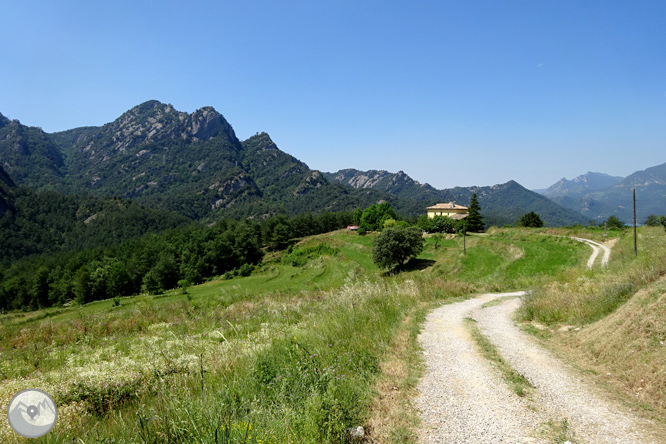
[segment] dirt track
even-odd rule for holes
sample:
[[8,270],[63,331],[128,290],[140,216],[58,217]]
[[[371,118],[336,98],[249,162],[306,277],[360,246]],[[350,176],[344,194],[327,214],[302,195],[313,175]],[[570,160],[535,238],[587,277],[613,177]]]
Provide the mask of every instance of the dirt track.
[[[609,395],[575,369],[559,360],[514,325],[512,317],[524,292],[497,294],[485,294],[469,300],[442,306],[429,314],[419,339],[423,347],[427,370],[418,387],[420,395],[415,402],[423,421],[418,435],[422,443],[574,443],[600,444],[621,443],[666,443],[666,427],[640,418],[623,405],[610,399]],[[473,318],[480,330],[495,346],[506,361],[527,379],[535,388],[528,397],[519,397],[507,384],[496,369],[480,354],[465,322],[465,318]],[[611,252],[608,248],[595,242],[579,239],[590,244],[594,251],[587,267],[592,267],[601,247],[604,251],[602,266],[607,264]],[[504,297],[502,303],[483,308],[484,303]]]

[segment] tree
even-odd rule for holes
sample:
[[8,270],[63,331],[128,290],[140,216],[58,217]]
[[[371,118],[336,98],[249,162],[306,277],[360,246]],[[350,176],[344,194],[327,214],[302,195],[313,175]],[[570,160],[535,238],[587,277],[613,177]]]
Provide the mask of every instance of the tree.
[[374,231],[381,230],[385,221],[388,219],[392,219],[396,220],[398,219],[397,215],[389,203],[385,202],[384,203],[373,205],[365,209],[361,217],[361,227],[368,231]]
[[374,239],[373,246],[373,262],[381,268],[395,269],[403,265],[407,260],[420,254],[424,246],[424,240],[420,229],[416,227],[400,228],[402,227],[390,227],[385,229]]
[[363,212],[364,211],[359,208],[358,208],[354,211],[353,216],[353,220],[354,224],[358,225],[361,223],[361,219]]
[[535,228],[539,228],[545,226],[539,215],[532,211],[522,216],[518,223],[519,226],[526,227]]
[[[616,215],[612,215],[605,221],[607,228],[612,229],[622,229],[626,227],[626,224],[617,217]],[[605,224],[603,222],[599,224],[602,226]]]
[[662,215],[661,216],[657,216],[653,214],[649,215],[644,223],[647,226],[658,226],[662,225],[666,227],[666,216]]
[[480,212],[481,208],[478,202],[477,195],[478,194],[474,193],[471,198],[470,203],[468,209],[468,215],[465,219],[466,229],[469,232],[480,232],[484,231],[485,227],[484,223],[483,218]]
[[423,215],[425,216],[419,220],[418,224],[421,229],[429,233],[455,233],[456,221],[448,216],[436,216],[429,219],[427,215]]

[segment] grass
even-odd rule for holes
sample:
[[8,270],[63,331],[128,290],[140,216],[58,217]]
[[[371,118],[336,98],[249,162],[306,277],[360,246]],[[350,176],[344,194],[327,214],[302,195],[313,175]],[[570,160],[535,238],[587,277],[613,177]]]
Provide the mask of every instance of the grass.
[[[562,285],[583,272],[588,246],[528,230],[497,230],[487,236],[468,236],[465,256],[460,238],[443,239],[436,248],[431,237],[417,263],[398,275],[384,276],[371,261],[372,236],[360,236],[340,231],[306,239],[289,251],[270,255],[251,276],[217,280],[187,289],[187,296],[176,290],[157,296],[142,295],[72,307],[0,316],[0,399],[7,402],[14,393],[27,386],[40,388],[54,395],[59,408],[59,420],[53,431],[37,442],[191,442],[302,443],[351,441],[347,429],[364,425],[372,437],[385,442],[411,442],[419,419],[409,403],[422,368],[417,337],[425,315],[432,306],[480,292],[517,290]],[[0,427],[0,441],[17,440],[6,424]]]

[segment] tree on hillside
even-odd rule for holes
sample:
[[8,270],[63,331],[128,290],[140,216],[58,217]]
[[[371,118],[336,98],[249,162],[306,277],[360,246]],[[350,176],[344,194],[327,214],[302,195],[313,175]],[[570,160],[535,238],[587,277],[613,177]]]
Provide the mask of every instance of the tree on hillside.
[[666,216],[662,215],[661,216],[657,216],[653,214],[649,215],[644,223],[647,226],[658,226],[662,225],[666,227]]
[[[608,229],[622,229],[626,227],[626,224],[622,221],[615,215],[611,215],[605,222]],[[600,225],[601,226],[605,225],[603,221]]]
[[465,219],[466,231],[471,232],[480,232],[484,231],[485,227],[484,223],[483,218],[480,212],[481,208],[478,202],[477,195],[478,194],[474,193],[471,198],[470,203],[468,209],[468,215]]
[[424,240],[420,229],[416,227],[391,227],[383,230],[381,234],[374,239],[373,246],[373,262],[381,268],[395,269],[403,265],[407,260],[420,254],[424,246]]
[[374,231],[381,230],[385,221],[388,219],[392,219],[397,220],[398,218],[395,212],[388,202],[373,205],[365,209],[361,217],[361,228],[368,231]]
[[522,216],[518,223],[518,226],[524,227],[539,228],[545,226],[539,215],[532,211]]

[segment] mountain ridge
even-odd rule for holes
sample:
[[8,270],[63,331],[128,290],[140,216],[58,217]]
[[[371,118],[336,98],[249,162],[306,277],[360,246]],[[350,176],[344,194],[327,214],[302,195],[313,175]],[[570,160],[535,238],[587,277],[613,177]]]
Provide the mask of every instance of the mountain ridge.
[[[211,222],[224,217],[266,217],[281,213],[296,215],[306,212],[348,211],[387,201],[404,215],[424,215],[426,207],[438,202],[458,199],[464,203],[470,198],[472,188],[440,190],[414,180],[402,171],[396,173],[374,170],[362,173],[369,177],[361,180],[359,170],[349,169],[345,173],[357,186],[310,168],[305,163],[281,150],[266,133],[258,133],[244,141],[238,140],[230,123],[212,107],[203,107],[191,113],[177,111],[172,105],[150,100],[132,108],[113,121],[101,126],[83,127],[50,134],[5,118],[0,129],[0,158],[10,166],[6,170],[16,183],[38,190],[55,190],[66,194],[91,193],[101,196],[121,196],[158,209],[178,212],[192,219]],[[534,211],[523,203],[532,201],[553,217],[559,211],[561,216],[547,218],[549,224],[581,223],[581,217],[546,200],[540,202],[518,183],[501,188],[497,199],[484,188],[478,188],[485,198],[481,203],[494,211],[503,223],[514,223],[510,219],[522,211]],[[522,195],[523,204],[504,195],[508,191]],[[493,199],[504,202],[506,207],[495,206]]]

